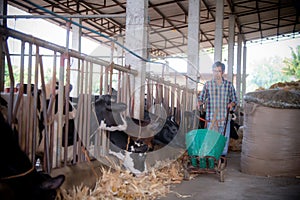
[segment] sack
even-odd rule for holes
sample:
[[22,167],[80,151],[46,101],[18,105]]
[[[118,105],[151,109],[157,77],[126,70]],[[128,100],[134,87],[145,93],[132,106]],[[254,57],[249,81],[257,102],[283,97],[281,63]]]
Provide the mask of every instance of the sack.
[[[226,143],[226,137],[219,133],[215,131],[206,129],[198,129],[190,131],[186,135],[186,147],[188,151],[188,155],[191,156],[199,156],[200,158],[200,163],[199,161],[200,168],[213,168],[214,166],[214,161],[212,158],[208,159],[209,163],[209,166],[206,166],[206,161],[205,156],[211,156],[219,160],[220,157],[222,153]],[[195,157],[193,157],[191,161],[193,166],[197,167],[197,161]]]

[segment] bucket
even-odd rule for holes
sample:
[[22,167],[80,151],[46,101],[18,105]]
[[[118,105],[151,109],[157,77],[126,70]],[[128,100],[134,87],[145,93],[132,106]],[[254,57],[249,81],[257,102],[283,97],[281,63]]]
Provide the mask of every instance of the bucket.
[[[205,156],[209,156],[213,157],[217,160],[219,159],[222,153],[226,143],[226,137],[215,131],[206,129],[195,129],[197,130],[192,130],[186,134],[186,147],[188,151],[188,155],[191,156],[199,156],[200,158],[200,168],[207,168],[205,167],[213,168],[214,164],[213,159],[209,159],[209,166],[206,166],[206,163],[204,158]],[[192,158],[191,162],[193,166],[197,167],[197,162],[196,158]]]

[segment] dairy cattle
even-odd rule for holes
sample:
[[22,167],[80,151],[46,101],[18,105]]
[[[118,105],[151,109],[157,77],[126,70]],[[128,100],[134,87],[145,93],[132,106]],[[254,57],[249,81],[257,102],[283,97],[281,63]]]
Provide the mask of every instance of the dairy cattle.
[[3,113],[7,113],[8,104],[6,100],[0,96],[0,111],[3,115]]
[[235,139],[233,140],[237,140],[239,139],[238,130],[239,130],[240,126],[236,121],[237,121],[236,118],[237,120],[236,113],[235,115],[234,111],[230,111],[231,118],[230,123],[230,138]]
[[127,122],[123,116],[122,118],[121,112],[125,111],[127,107],[126,104],[120,103],[116,103],[114,98],[110,95],[100,95],[95,102],[95,112],[101,129],[107,130],[109,132],[110,146],[109,153],[117,157],[123,162],[123,166],[134,174],[137,175],[146,171],[147,171],[145,162],[146,156],[147,146],[140,141],[135,141],[128,135],[124,132],[127,128]]
[[168,116],[165,121],[161,130],[156,133],[153,140],[154,145],[158,145],[156,144],[163,145],[169,145],[174,147],[185,148],[184,139],[183,140],[184,136],[181,134],[179,134],[179,124],[175,121],[174,116]]
[[166,144],[170,143],[177,133],[179,127],[172,118],[162,119],[152,114],[149,115],[151,119],[150,121],[144,120],[139,120],[128,117],[124,118],[122,117],[121,112],[126,111],[127,105],[123,103],[116,103],[116,100],[110,95],[101,95],[95,102],[95,110],[100,127],[105,130],[109,131],[109,137],[111,144],[109,153],[114,155],[123,161],[125,167],[136,175],[146,171],[147,169],[145,162],[147,152],[153,150],[153,145],[158,144]]
[[[69,98],[71,99],[67,102],[66,102],[64,98],[63,113],[63,115],[66,115],[66,106],[65,106],[67,103],[67,108],[69,113],[68,120],[68,122],[67,124],[64,120],[63,127],[62,145],[64,148],[65,144],[68,146],[69,146],[73,145],[74,141],[73,141],[75,129],[75,123],[74,119],[76,114],[76,109],[72,106],[71,101],[73,99]],[[42,110],[41,109],[43,108],[40,108],[39,123],[40,138],[44,137],[43,136],[42,133],[45,128],[44,119],[44,115]],[[57,115],[58,111],[58,94],[55,94],[54,101],[55,101],[54,108],[54,115]],[[47,110],[50,105],[50,99],[46,99],[46,106]],[[66,136],[64,135],[67,134],[67,141],[65,141]],[[66,129],[68,130],[66,133]],[[68,129],[67,126],[66,126],[68,124]]]
[[13,131],[9,125],[5,120],[2,114],[0,112],[0,128],[1,132],[0,137],[0,156],[1,160],[0,171],[0,199],[11,199],[15,200],[22,199],[27,199],[38,200],[42,199],[49,200],[54,200],[56,197],[56,190],[61,186],[65,179],[65,175],[59,175],[53,178],[49,175],[42,172],[37,172],[27,156],[21,149],[18,143],[17,137],[17,133]]

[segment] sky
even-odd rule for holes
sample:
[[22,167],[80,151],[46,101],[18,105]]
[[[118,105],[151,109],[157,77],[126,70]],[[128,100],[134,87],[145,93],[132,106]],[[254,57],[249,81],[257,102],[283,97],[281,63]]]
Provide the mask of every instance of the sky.
[[[24,32],[60,45],[65,46],[66,42],[66,30],[62,28],[48,22],[42,19],[8,19],[8,26],[13,29],[20,30]],[[247,45],[247,72],[251,73],[251,71],[254,67],[255,64],[264,59],[276,56],[283,58],[291,58],[291,48],[295,49],[297,45],[300,45],[300,37],[288,40],[286,39],[279,42],[260,43],[252,44]],[[200,67],[200,71],[204,72],[209,73],[213,62],[213,55],[201,55],[199,61]],[[181,59],[169,59],[168,61],[170,66],[180,72],[186,72],[186,57]],[[83,38],[82,52],[89,55],[96,49],[99,45],[86,38]],[[8,9],[8,15],[14,15],[21,14],[25,15],[28,14],[16,8],[9,6]],[[103,54],[108,55],[110,54],[104,51]],[[236,70],[236,66],[234,66],[234,73]],[[110,48],[105,50],[110,51]],[[225,54],[223,57],[227,57]],[[235,64],[236,62],[236,56],[235,58]],[[224,61],[226,66],[226,61]]]

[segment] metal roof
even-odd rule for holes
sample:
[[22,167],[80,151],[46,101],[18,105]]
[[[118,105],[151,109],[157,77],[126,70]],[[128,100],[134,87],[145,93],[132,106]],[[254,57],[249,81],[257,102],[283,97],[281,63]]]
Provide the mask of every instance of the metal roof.
[[[237,41],[237,35],[241,32],[244,43],[255,40],[275,39],[284,36],[291,36],[300,34],[300,22],[299,18],[300,8],[300,1],[295,0],[224,0],[224,13],[223,44],[227,44],[229,32],[229,14],[235,15],[235,41]],[[126,0],[29,0],[8,0],[8,4],[19,8],[34,15],[47,15],[55,13],[62,16],[67,15],[99,15],[103,17],[95,18],[82,18],[82,26],[85,27],[82,31],[83,36],[91,37],[95,40],[105,43],[110,42],[110,38],[114,39],[118,36],[125,36],[126,12]],[[149,0],[149,6],[148,11],[150,32],[149,41],[152,51],[159,51],[166,55],[172,55],[180,53],[187,53],[188,11],[188,0]],[[200,41],[201,48],[214,48],[215,25],[216,7],[215,0],[201,0],[200,11]],[[46,19],[62,26],[66,26],[66,20],[57,17]],[[105,17],[105,15],[111,15],[111,17]]]

